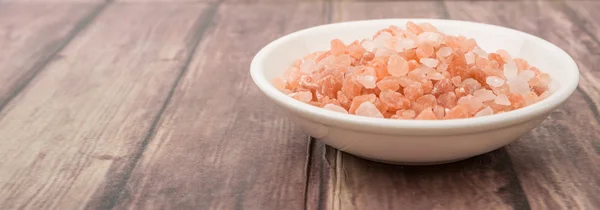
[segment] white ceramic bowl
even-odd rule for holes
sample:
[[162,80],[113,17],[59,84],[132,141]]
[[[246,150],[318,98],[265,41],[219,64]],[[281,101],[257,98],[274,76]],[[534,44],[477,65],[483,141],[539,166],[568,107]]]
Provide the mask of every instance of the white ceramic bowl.
[[[280,38],[270,43],[257,53],[251,64],[251,75],[255,83],[268,97],[285,110],[289,118],[309,134],[329,145],[351,154],[376,161],[399,164],[432,164],[457,161],[494,150],[510,143],[539,125],[549,114],[569,97],[578,85],[579,74],[577,65],[569,55],[558,47],[547,41],[529,34],[506,28],[492,25],[461,21],[430,19],[383,19],[340,23],[318,26],[293,33]],[[404,26],[408,20],[418,23],[423,22],[431,23],[444,33],[474,38],[483,49],[489,52],[504,48],[513,56],[524,58],[542,71],[548,73],[558,83],[558,87],[550,97],[540,102],[514,111],[477,118],[432,121],[380,119],[339,113],[312,106],[295,100],[276,89],[269,81],[282,74],[293,61],[311,52],[328,49],[330,40],[338,38],[346,43],[371,37],[376,32],[391,25]]]

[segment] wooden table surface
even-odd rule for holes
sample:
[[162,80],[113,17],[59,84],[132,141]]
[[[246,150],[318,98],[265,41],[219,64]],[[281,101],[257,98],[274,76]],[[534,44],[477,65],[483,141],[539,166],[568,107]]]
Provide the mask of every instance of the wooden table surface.
[[[203,0],[23,0],[0,0],[0,209],[346,209],[600,209],[600,12],[600,1],[381,1]],[[536,129],[504,148],[460,162],[436,166],[396,166],[367,161],[335,150],[308,136],[291,123],[254,85],[249,75],[249,62],[259,49],[279,36],[308,27],[332,22],[378,18],[404,18],[409,17],[458,19],[501,25],[531,33],[555,43],[575,58],[581,70],[580,85],[572,97]]]

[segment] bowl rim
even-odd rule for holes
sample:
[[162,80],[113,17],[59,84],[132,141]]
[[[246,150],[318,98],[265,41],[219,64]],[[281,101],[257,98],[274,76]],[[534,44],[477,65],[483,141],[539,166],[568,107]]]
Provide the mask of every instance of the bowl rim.
[[[522,123],[543,115],[547,114],[568,99],[578,86],[579,80],[579,69],[572,57],[562,49],[548,41],[528,33],[501,26],[476,22],[457,20],[416,18],[399,18],[397,19],[378,19],[351,21],[327,24],[307,28],[283,36],[271,42],[265,46],[256,54],[251,63],[250,68],[251,77],[255,83],[264,94],[281,106],[314,121],[331,126],[347,128],[361,131],[395,133],[433,131],[446,131],[451,130],[455,133],[471,132],[494,129]],[[568,67],[565,71],[572,75],[572,79],[562,83],[560,88],[543,101],[512,111],[481,117],[461,119],[439,120],[409,120],[387,119],[369,117],[340,113],[313,106],[293,99],[277,89],[266,79],[261,64],[267,61],[267,55],[281,44],[306,34],[326,30],[333,27],[351,27],[378,22],[384,23],[403,22],[407,21],[449,24],[468,24],[474,27],[483,27],[496,30],[501,30],[511,33],[515,33],[549,49],[553,49],[560,57],[564,57]]]

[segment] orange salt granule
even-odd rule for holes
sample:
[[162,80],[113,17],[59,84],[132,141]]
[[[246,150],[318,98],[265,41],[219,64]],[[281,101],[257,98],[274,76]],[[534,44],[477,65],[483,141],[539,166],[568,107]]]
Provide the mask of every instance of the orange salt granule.
[[402,120],[443,120],[486,116],[509,111],[531,105],[547,98],[550,94],[549,89],[552,78],[521,58],[514,58],[505,50],[501,49],[489,54],[478,46],[475,40],[460,36],[452,36],[441,33],[432,24],[407,22],[405,29],[395,26],[383,29],[376,33],[372,39],[357,40],[347,44],[338,39],[332,40],[328,51],[312,53],[294,62],[283,75],[273,80],[273,85],[293,99],[336,112],[379,118],[386,118]]

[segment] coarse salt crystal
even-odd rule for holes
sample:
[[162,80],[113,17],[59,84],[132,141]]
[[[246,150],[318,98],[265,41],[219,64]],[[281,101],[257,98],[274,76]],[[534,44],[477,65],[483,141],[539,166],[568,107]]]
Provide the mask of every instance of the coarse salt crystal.
[[383,57],[388,56],[394,53],[393,51],[386,48],[377,48],[375,52],[375,56],[378,57]]
[[413,110],[406,110],[402,112],[401,115],[406,118],[414,118],[416,116],[416,112]]
[[511,57],[507,51],[502,49],[498,50],[495,52],[500,55],[503,59],[505,61],[507,61],[511,59]]
[[415,80],[419,81],[426,78],[426,74],[427,74],[436,70],[426,66],[421,66],[409,72],[408,75],[409,77],[414,79]]
[[439,60],[430,58],[422,58],[421,57],[420,62],[426,66],[433,68],[434,68],[439,64]]
[[349,66],[347,72],[347,73],[351,74],[359,71],[363,69],[363,67],[357,66]]
[[427,78],[433,80],[440,80],[445,79],[445,76],[442,74],[438,72],[431,72],[427,74]]
[[376,79],[374,76],[370,75],[361,75],[357,76],[357,81],[366,88],[368,89],[372,89],[376,87]]
[[483,89],[479,89],[474,92],[474,96],[484,101],[490,101],[495,99],[496,97],[497,96],[493,93],[494,92],[489,90]]
[[526,80],[524,81],[528,81],[532,78],[535,77],[535,72],[534,72],[531,70],[525,70],[521,71],[518,75],[520,77],[524,79]]
[[385,48],[385,46],[387,42],[393,36],[389,33],[387,32],[383,32],[379,34],[374,40],[375,47],[379,49]]
[[387,69],[389,74],[393,76],[403,76],[407,74],[408,72],[409,65],[405,58],[402,57],[394,54],[395,55],[390,56],[389,60],[388,61],[388,67]]
[[473,49],[473,53],[474,53],[481,57],[486,57],[486,58],[488,57],[488,53],[487,53],[482,49],[478,46],[477,46]]
[[486,78],[486,83],[491,87],[500,87],[505,84],[503,83],[505,82],[502,78],[495,76],[491,76]]
[[315,71],[316,64],[314,60],[307,60],[302,63],[300,67],[300,70],[305,73],[311,73]]
[[538,95],[534,92],[530,92],[528,93],[524,95],[523,94],[523,98],[524,100],[526,105],[530,105],[537,102],[538,100],[539,102],[539,98]]
[[360,106],[356,109],[355,114],[358,115],[372,117],[382,118],[384,117],[383,115],[377,108],[374,104],[368,101],[366,101],[359,105]]
[[429,23],[422,23],[418,24],[424,31],[429,32],[437,32],[437,28],[431,24]]
[[468,105],[469,111],[469,112],[474,113],[482,106],[483,106],[483,101],[480,99],[471,95],[467,95],[462,97],[457,101],[458,106],[459,105],[464,105],[462,104]]
[[499,105],[503,105],[507,106],[512,104],[511,103],[507,96],[505,94],[501,94],[496,97],[494,102]]
[[548,91],[543,92],[541,95],[540,93],[539,100],[547,99],[546,98],[550,96],[550,92]]
[[309,91],[301,91],[303,92],[298,92],[290,94],[290,96],[300,101],[304,102],[308,102],[312,100],[313,96],[311,92]]
[[396,51],[402,51],[412,49],[417,47],[416,43],[414,40],[406,38],[402,38],[404,39],[399,39],[396,43]]
[[364,48],[368,51],[373,52],[373,51],[376,47],[375,43],[373,41],[369,40],[363,40],[361,44],[363,48]]
[[442,72],[446,71],[448,68],[448,64],[444,63],[442,63],[437,66],[437,71]]
[[462,81],[460,76],[456,76],[452,78],[451,77],[451,82],[452,82],[454,86],[458,86],[460,85]]
[[469,52],[465,54],[464,55],[466,63],[470,65],[475,63],[475,58],[473,53],[471,52]]
[[450,47],[443,47],[438,50],[437,55],[440,57],[447,57],[452,54],[452,48]]
[[438,46],[444,41],[442,36],[441,35],[441,34],[434,32],[424,32],[418,35],[419,41],[419,43],[424,43],[428,42],[433,44],[434,46]]
[[492,115],[494,113],[492,109],[489,106],[477,112],[474,116],[475,117],[479,117],[483,116]]
[[329,110],[342,113],[347,114],[348,114],[348,111],[342,107],[334,104],[327,104],[322,108]]
[[514,78],[518,76],[518,69],[516,63],[513,61],[508,61],[504,66],[504,75],[507,80],[512,80],[510,79]]
[[528,94],[526,93],[530,92],[530,88],[527,82],[523,78],[519,77],[515,77],[510,80],[508,80],[507,85],[508,83],[511,92],[516,93],[523,95]]
[[285,89],[286,83],[285,79],[282,78],[282,77],[278,77],[272,80],[274,81],[272,81],[273,85],[278,89],[281,90]]

